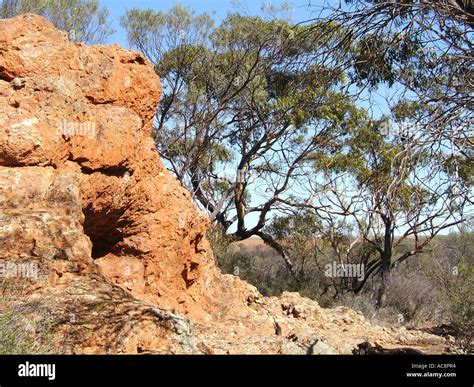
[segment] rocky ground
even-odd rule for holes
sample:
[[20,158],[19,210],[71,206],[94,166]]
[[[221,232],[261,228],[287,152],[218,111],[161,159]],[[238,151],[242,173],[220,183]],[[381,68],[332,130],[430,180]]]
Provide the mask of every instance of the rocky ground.
[[372,325],[359,313],[347,308],[323,309],[315,302],[293,293],[285,293],[279,298],[265,298],[252,286],[233,276],[223,275],[217,269],[205,235],[209,222],[196,208],[189,195],[164,167],[150,137],[154,113],[161,94],[160,82],[152,67],[140,53],[124,50],[117,46],[89,46],[69,42],[68,37],[41,17],[26,15],[0,21],[0,262],[12,268],[33,263],[39,272],[33,276],[3,275],[0,311],[16,308],[39,338],[44,325],[54,332],[50,352],[65,353],[193,353],[212,354],[261,353],[304,354],[348,354],[363,341],[383,348],[412,347],[427,353],[442,353],[449,343],[441,337],[403,328],[386,328]]

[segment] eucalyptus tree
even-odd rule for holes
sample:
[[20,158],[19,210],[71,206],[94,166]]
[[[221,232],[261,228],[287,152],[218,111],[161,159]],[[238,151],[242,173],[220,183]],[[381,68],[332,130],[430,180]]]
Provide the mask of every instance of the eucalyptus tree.
[[[351,283],[353,293],[360,292],[369,278],[378,277],[377,305],[382,306],[392,270],[406,260],[426,252],[431,241],[442,232],[460,224],[466,220],[472,218],[472,165],[465,165],[465,169],[453,168],[446,161],[445,149],[438,147],[431,135],[422,130],[413,132],[402,140],[400,136],[385,133],[381,128],[383,121],[368,120],[365,126],[360,126],[353,132],[339,152],[334,155],[321,154],[315,159],[314,170],[316,184],[312,185],[311,202],[300,205],[302,209],[314,211],[320,220],[322,235],[333,241],[341,237],[340,226],[351,227],[351,233],[346,235],[344,262],[353,262],[353,249],[358,246],[366,246],[357,258],[358,264],[363,264],[365,271],[362,281]],[[333,245],[340,259],[339,245]]]
[[[347,78],[346,93],[362,104],[367,97],[372,105],[380,100],[377,95],[382,91],[390,96],[382,117],[364,115],[340,143],[336,153],[321,153],[315,158],[314,176],[306,185],[310,193],[304,194],[308,199],[306,203],[298,203],[301,209],[315,211],[321,221],[320,233],[331,240],[339,240],[341,224],[348,225],[351,231],[343,250],[346,259],[354,259],[352,252],[359,242],[367,248],[356,259],[365,264],[366,274],[363,281],[351,284],[353,292],[359,292],[370,278],[378,278],[377,305],[382,305],[392,269],[405,260],[425,252],[430,241],[445,230],[472,218],[473,144],[474,132],[472,67],[473,61],[473,6],[469,1],[354,1],[348,0],[336,7],[324,6],[319,17],[312,20],[319,28],[310,28],[304,32],[313,38],[320,38],[323,24],[326,37],[332,41],[332,46],[344,49],[347,55],[339,57],[339,65]],[[404,244],[414,244],[413,248],[398,253]]]
[[384,1],[359,1],[347,0],[336,7],[325,6],[323,20],[336,26],[344,26],[344,33],[339,34],[339,42],[355,47],[350,51],[351,80],[359,89],[374,90],[384,89],[391,95],[390,108],[398,106],[405,111],[405,118],[411,120],[411,125],[425,131],[438,141],[440,147],[451,148],[451,153],[446,152],[448,163],[468,161],[472,163],[474,139],[474,98],[473,70],[474,58],[474,7],[471,0],[404,1],[400,0]]
[[[241,240],[258,235],[282,256],[293,273],[293,267],[281,243],[264,228],[273,214],[291,205],[306,183],[311,172],[315,154],[332,150],[357,123],[358,110],[340,88],[345,79],[338,62],[348,54],[334,45],[330,37],[325,37],[326,24],[320,23],[304,26],[295,26],[285,19],[253,17],[230,14],[217,26],[210,15],[197,15],[187,8],[176,6],[168,12],[132,9],[121,19],[132,47],[139,49],[153,62],[164,86],[163,98],[158,109],[154,134],[157,147],[172,172],[192,193],[197,203],[232,240]],[[321,28],[318,38],[305,32]]]

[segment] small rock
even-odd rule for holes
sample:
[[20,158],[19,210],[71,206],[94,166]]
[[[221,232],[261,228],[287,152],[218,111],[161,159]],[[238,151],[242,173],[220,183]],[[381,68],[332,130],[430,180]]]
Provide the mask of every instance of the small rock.
[[24,85],[24,83],[22,79],[20,78],[15,78],[13,81],[13,85],[14,89],[19,89],[23,87]]
[[455,338],[453,336],[449,335],[448,334],[445,338],[447,342],[448,341],[450,343],[455,343]]
[[353,319],[352,319],[349,317],[344,317],[343,320],[344,323],[350,325],[348,324],[352,324],[354,323]]
[[283,302],[284,303],[281,303],[282,310],[286,312],[286,311],[290,310],[291,306],[291,304]]
[[305,349],[300,346],[295,342],[287,341],[286,341],[281,344],[281,347],[279,353],[282,354],[306,354],[306,353]]
[[337,354],[337,351],[332,347],[328,344],[320,340],[319,340],[309,348],[309,353],[315,355],[332,355]]

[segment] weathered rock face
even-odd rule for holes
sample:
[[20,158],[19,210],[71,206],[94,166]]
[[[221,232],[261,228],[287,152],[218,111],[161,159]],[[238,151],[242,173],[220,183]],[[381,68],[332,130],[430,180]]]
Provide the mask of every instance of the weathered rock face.
[[9,20],[0,20],[0,261],[11,265],[34,264],[39,273],[20,281],[19,276],[0,279],[3,294],[0,309],[19,305],[33,321],[45,315],[57,334],[55,351],[74,353],[349,353],[360,341],[379,340],[389,346],[401,343],[438,351],[444,342],[435,336],[371,327],[361,315],[349,310],[324,310],[314,302],[289,293],[279,298],[263,298],[255,288],[231,276],[222,276],[216,269],[211,251],[205,237],[208,221],[196,208],[189,195],[163,166],[149,136],[161,90],[160,81],[141,53],[125,51],[116,46],[90,47],[69,42],[66,35],[38,16],[25,15]]
[[[63,242],[66,252],[70,243],[77,244],[76,237],[84,241],[80,246],[92,248],[92,254],[84,249],[81,254],[96,266],[105,277],[140,298],[167,307],[174,307],[184,312],[202,311],[192,306],[208,292],[205,288],[216,275],[208,245],[204,239],[207,221],[195,208],[188,193],[164,169],[149,134],[161,90],[159,79],[140,53],[122,50],[118,47],[91,47],[70,43],[64,34],[39,17],[30,15],[0,22],[0,89],[1,101],[0,164],[8,180],[4,180],[4,198],[18,200],[21,195],[37,198],[27,201],[31,211],[58,212],[75,211],[64,217],[57,231],[65,232],[76,224],[84,229]],[[71,206],[72,194],[81,200]],[[48,243],[47,235],[43,235],[41,243]],[[77,259],[75,252],[70,252],[71,259]],[[14,185],[15,175],[20,181]]]

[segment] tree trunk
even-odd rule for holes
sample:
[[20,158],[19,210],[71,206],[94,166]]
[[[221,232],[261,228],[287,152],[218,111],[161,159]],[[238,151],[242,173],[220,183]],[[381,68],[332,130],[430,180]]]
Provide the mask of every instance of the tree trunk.
[[392,225],[390,218],[385,218],[384,221],[385,225],[384,246],[383,252],[381,257],[380,276],[380,285],[378,289],[377,297],[376,302],[376,309],[380,309],[383,305],[385,301],[385,296],[388,286],[390,278],[390,274],[393,244]]
[[256,233],[264,242],[266,244],[279,254],[284,261],[291,275],[296,282],[296,283],[301,284],[297,274],[293,264],[291,261],[282,245],[279,244],[274,238],[269,235],[261,231]]
[[380,275],[381,275],[379,288],[378,289],[376,303],[376,308],[379,309],[382,307],[385,302],[385,296],[388,286],[390,278],[391,255],[384,253],[381,264]]

